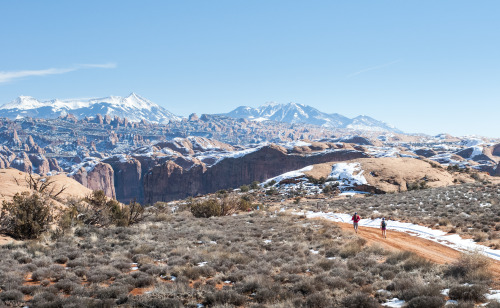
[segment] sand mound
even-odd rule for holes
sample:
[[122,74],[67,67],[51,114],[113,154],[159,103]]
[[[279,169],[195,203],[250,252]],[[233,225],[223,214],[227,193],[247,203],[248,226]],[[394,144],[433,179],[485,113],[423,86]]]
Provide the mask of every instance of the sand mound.
[[[9,200],[17,193],[30,190],[26,182],[27,174],[18,170],[8,168],[10,169],[0,169],[0,203],[5,200]],[[71,196],[80,197],[84,197],[91,193],[91,191],[73,179],[68,177],[64,173],[49,177],[44,177],[54,182],[54,190],[59,191],[62,187],[66,187],[66,188],[59,198],[65,199]],[[33,178],[39,178],[39,175],[34,174]]]

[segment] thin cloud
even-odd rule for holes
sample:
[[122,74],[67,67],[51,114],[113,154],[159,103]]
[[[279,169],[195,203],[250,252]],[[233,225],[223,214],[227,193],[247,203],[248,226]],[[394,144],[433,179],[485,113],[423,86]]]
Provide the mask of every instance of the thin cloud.
[[35,76],[42,76],[63,74],[83,69],[96,68],[112,69],[118,66],[114,63],[106,63],[104,64],[81,64],[66,68],[53,68],[38,70],[29,70],[11,71],[7,72],[3,71],[0,71],[0,83],[7,83],[18,79]]
[[362,74],[369,71],[381,69],[395,64],[399,62],[401,62],[401,60],[395,60],[395,61],[371,67],[355,72],[347,76],[347,78],[351,78],[358,75]]

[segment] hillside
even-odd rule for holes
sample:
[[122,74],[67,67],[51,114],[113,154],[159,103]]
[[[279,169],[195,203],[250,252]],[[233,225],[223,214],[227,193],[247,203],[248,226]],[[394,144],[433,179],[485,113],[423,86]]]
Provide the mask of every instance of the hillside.
[[[0,181],[1,185],[0,198],[0,203],[5,200],[10,200],[16,193],[20,193],[25,191],[29,191],[26,180],[28,174],[15,169],[9,168],[7,169],[0,169]],[[78,197],[82,198],[90,194],[91,190],[83,186],[72,178],[70,178],[63,174],[46,177],[45,178],[50,181],[54,181],[54,185],[55,191],[59,191],[62,187],[66,188],[60,196],[63,200],[69,197]],[[34,178],[40,178],[35,173]]]

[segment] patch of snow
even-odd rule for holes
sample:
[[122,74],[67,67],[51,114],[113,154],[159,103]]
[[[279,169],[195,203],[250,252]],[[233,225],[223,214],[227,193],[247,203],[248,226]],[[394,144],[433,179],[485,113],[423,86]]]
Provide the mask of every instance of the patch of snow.
[[72,166],[72,171],[66,175],[69,177],[70,177],[74,176],[81,168],[84,168],[87,173],[91,172],[100,161],[96,158],[92,157],[86,157],[82,163]]
[[491,300],[495,300],[500,301],[500,290],[490,290],[489,294],[487,294],[485,295],[487,299],[491,301]]
[[471,155],[470,156],[471,159],[475,157],[476,156],[483,154],[483,148],[478,146],[471,147],[473,148],[473,151]]
[[306,146],[307,147],[312,145],[311,143],[305,142],[301,140],[297,140],[297,141],[288,142],[283,144],[279,144],[285,148],[290,150],[297,146],[298,147]]
[[361,165],[358,163],[338,163],[332,166],[332,170],[328,178],[338,179],[337,180],[341,186],[351,186],[355,185],[368,184],[363,174],[364,170],[361,169]]
[[397,298],[393,298],[393,299],[387,301],[386,303],[382,304],[382,306],[384,306],[394,308],[399,308],[404,306],[405,302],[404,300],[401,300]]
[[309,171],[313,169],[313,165],[310,165],[298,170],[291,171],[272,178],[267,180],[260,185],[263,186],[271,182],[271,181],[275,181],[276,183],[275,185],[286,179],[296,178],[305,176],[304,172]]

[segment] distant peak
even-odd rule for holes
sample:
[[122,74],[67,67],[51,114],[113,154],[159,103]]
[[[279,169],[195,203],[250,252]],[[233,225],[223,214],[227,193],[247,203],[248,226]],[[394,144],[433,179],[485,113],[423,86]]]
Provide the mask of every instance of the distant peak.
[[274,101],[269,101],[271,102],[267,102],[262,106],[276,106],[280,105],[280,104]]

